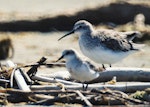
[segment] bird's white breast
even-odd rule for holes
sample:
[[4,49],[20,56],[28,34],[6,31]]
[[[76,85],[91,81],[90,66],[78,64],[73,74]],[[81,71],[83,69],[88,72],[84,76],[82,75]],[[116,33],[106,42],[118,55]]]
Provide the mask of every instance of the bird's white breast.
[[[106,48],[101,46],[96,46],[94,47],[93,45],[93,48],[87,48],[89,47],[82,42],[87,42],[83,40],[85,39],[79,38],[79,45],[81,50],[83,54],[92,60],[97,63],[106,64],[112,64],[117,62],[128,56],[129,54],[133,52],[134,51],[127,51],[125,52],[121,51],[123,52],[119,51],[115,51],[107,49],[108,48],[104,49]],[[92,45],[92,42],[91,43]]]
[[84,82],[90,81],[97,78],[99,75],[90,69],[89,69],[87,65],[83,64],[79,65],[76,63],[72,62],[68,62],[67,64],[66,62],[66,66],[72,77],[73,78],[79,81]]

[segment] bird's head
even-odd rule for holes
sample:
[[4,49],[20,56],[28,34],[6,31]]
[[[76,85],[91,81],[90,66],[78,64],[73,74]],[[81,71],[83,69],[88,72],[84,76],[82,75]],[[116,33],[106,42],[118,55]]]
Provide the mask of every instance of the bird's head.
[[69,50],[65,50],[63,51],[61,57],[55,62],[57,62],[62,59],[63,59],[63,58],[67,60],[67,61],[73,59],[76,55],[75,51],[71,49]]
[[81,21],[78,21],[75,23],[73,28],[72,31],[71,31],[60,38],[59,37],[58,41],[65,37],[74,33],[80,35],[84,33],[88,33],[89,32],[90,33],[93,29],[93,28],[92,24],[87,21],[83,20],[79,20]]

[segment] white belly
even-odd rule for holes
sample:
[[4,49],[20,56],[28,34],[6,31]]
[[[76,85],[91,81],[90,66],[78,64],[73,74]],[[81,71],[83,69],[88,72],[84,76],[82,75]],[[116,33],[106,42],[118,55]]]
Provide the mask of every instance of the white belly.
[[133,52],[134,51],[124,52],[114,52],[110,50],[106,49],[105,51],[102,47],[97,47],[92,49],[88,49],[81,44],[80,43],[80,48],[83,54],[92,60],[97,63],[106,64],[112,64],[117,62],[128,56],[129,54]]
[[92,74],[88,72],[80,71],[76,71],[74,72],[70,72],[71,75],[73,79],[75,79],[81,82],[87,82],[93,80],[98,77],[98,74]]
[[81,82],[87,82],[92,80],[98,77],[99,75],[100,74],[96,73],[95,72],[88,69],[87,66],[86,66],[82,64],[81,66],[77,67],[72,64],[74,63],[67,63],[66,66],[71,75],[72,78],[77,80]]

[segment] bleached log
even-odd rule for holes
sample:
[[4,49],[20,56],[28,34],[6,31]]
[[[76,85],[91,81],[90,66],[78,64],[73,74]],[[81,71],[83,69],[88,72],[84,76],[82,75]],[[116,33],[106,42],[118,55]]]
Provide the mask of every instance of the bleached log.
[[150,77],[149,79],[150,75],[150,68],[121,68],[123,67],[119,68],[115,68],[111,67],[113,68],[107,68],[106,71],[102,72],[100,72],[100,76],[95,80],[93,81],[98,82],[105,82],[110,81],[115,75],[116,77],[118,82],[119,81],[137,81],[146,82],[150,82]]
[[[149,87],[150,87],[150,82],[147,83],[143,82],[137,82],[139,83],[135,82],[126,82],[124,83],[118,83],[114,85],[106,84],[98,84],[100,83],[94,84],[90,84],[88,85],[88,89],[96,88],[97,89],[101,90],[105,88],[108,88],[114,90],[118,90],[124,92],[134,92],[138,90],[143,90]],[[65,88],[70,89],[82,89],[82,87],[80,86],[73,86],[75,87],[71,86],[65,86]]]
[[[26,91],[31,91],[27,84],[26,83],[23,77],[20,72],[20,69],[16,69],[14,72],[14,77],[16,81],[19,88],[20,89]],[[8,66],[11,67],[15,67],[15,64],[11,61],[7,61]]]
[[[145,90],[145,89],[150,87],[150,82],[118,82],[114,85],[107,84],[101,83],[89,84],[87,90],[90,90],[94,88],[101,90],[107,88],[114,90],[118,90],[124,92],[136,92],[138,90]],[[40,85],[36,86],[38,85],[33,85],[29,88],[31,88],[31,90],[40,90],[38,89],[43,90],[48,90],[53,88],[54,90],[54,88],[58,89],[59,88],[58,86],[42,85],[38,86]],[[66,90],[67,89],[74,90],[82,90],[83,88],[82,89],[82,84],[78,83],[81,85],[65,85]]]
[[14,76],[19,88],[22,90],[27,91],[31,91],[27,84],[26,83],[22,75],[21,74],[19,69],[18,68],[15,72]]

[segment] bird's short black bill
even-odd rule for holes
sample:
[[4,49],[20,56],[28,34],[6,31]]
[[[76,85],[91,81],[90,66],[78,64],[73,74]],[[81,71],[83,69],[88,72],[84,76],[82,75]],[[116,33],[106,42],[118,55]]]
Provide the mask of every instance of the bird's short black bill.
[[57,62],[63,58],[65,56],[61,56],[56,62]]
[[74,31],[73,29],[72,31],[71,31],[60,38],[59,37],[58,41],[67,36],[75,32]]

